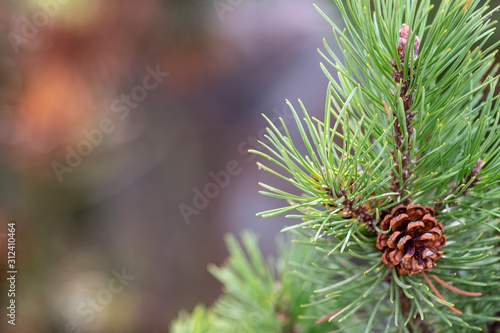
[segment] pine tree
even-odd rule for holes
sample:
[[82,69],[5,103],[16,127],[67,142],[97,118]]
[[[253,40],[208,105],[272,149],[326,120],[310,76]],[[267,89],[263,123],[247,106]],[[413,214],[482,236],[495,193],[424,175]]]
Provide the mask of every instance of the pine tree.
[[286,124],[281,119],[281,130],[271,121],[263,151],[252,151],[268,161],[258,166],[296,187],[292,193],[262,183],[263,194],[284,200],[285,206],[261,213],[265,217],[286,214],[293,222],[285,230],[296,236],[284,244],[276,262],[264,262],[254,236],[244,235],[243,241],[247,256],[233,237],[229,237],[230,260],[223,268],[211,267],[211,271],[224,285],[224,294],[211,309],[198,308],[191,317],[184,314],[172,325],[172,332],[448,332],[495,331],[500,320],[500,255],[500,116],[496,83],[494,57],[499,42],[485,46],[494,29],[489,8],[478,0],[444,0],[434,6],[431,1],[365,0],[334,0],[344,20],[345,29],[340,28],[318,9],[333,28],[333,35],[343,53],[341,58],[326,43],[320,53],[327,63],[321,67],[328,78],[324,119],[312,118],[299,100],[299,111],[288,101],[301,137],[292,137]]

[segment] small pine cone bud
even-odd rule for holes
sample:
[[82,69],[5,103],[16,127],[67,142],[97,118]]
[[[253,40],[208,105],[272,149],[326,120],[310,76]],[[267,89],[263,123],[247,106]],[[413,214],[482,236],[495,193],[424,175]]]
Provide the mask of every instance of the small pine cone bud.
[[430,270],[435,265],[435,260],[441,257],[443,253],[440,249],[446,244],[446,236],[443,235],[444,229],[442,224],[437,222],[434,210],[430,207],[411,204],[407,206],[398,206],[392,209],[391,213],[385,216],[380,225],[380,229],[384,231],[391,229],[388,234],[378,233],[376,246],[379,250],[383,251],[382,258],[383,263],[390,267],[397,267],[401,274],[414,274],[424,270]]
[[478,159],[478,160],[473,168],[471,172],[471,176],[474,177],[478,175],[481,169],[483,163],[481,159]]
[[[403,24],[399,32],[399,36],[400,36],[398,43],[397,48],[400,58],[400,59],[403,63],[404,60],[406,44],[408,39],[412,40],[412,32],[410,32],[409,26],[405,24]],[[418,36],[415,37],[414,52],[414,60],[416,60],[418,56],[420,40],[419,40]]]
[[410,31],[409,26],[407,24],[403,24],[401,28],[400,29],[399,34],[400,38],[408,39],[407,38]]
[[[477,182],[481,180],[481,177],[477,177],[480,172],[483,165],[483,161],[480,159],[478,159],[475,165],[472,169],[470,174],[466,181],[467,183],[471,180],[474,179],[470,185],[469,188],[477,185]],[[463,194],[467,195],[467,191]]]

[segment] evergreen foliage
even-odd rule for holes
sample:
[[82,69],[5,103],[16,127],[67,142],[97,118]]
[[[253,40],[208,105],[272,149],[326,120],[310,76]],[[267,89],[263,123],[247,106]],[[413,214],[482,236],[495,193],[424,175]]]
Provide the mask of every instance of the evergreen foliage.
[[[336,55],[325,40],[322,68],[329,80],[323,120],[310,117],[301,101],[297,110],[289,101],[301,137],[292,137],[291,131],[281,119],[282,131],[271,121],[267,137],[270,143],[263,151],[252,151],[268,160],[258,166],[294,186],[296,191],[287,191],[265,184],[261,193],[284,200],[285,206],[261,213],[265,217],[285,213],[293,222],[283,231],[293,231],[303,245],[286,247],[292,258],[281,257],[276,265],[264,263],[252,237],[244,236],[244,242],[250,259],[245,257],[233,238],[228,240],[231,256],[228,266],[210,269],[225,286],[225,294],[209,313],[213,322],[224,328],[215,331],[263,332],[466,332],[486,330],[500,319],[500,262],[500,117],[493,55],[499,42],[485,49],[486,40],[494,33],[491,11],[478,0],[413,1],[391,0],[334,0],[344,20],[344,30],[319,11],[333,27],[333,35],[344,57]],[[413,207],[418,205],[435,212],[435,220],[444,226],[445,244],[440,250],[429,245],[436,255],[435,267],[422,264],[427,252],[421,245],[403,245],[400,255],[415,262],[410,273],[396,269],[402,259],[384,258],[377,247],[386,233],[398,238],[396,222],[388,229],[381,228],[381,221],[398,207]],[[198,309],[190,321],[201,321],[207,314]],[[414,244],[425,234],[411,234]],[[283,318],[294,324],[286,328]]]
[[[258,247],[258,237],[246,231],[242,236],[242,247],[234,236],[228,235],[226,241],[230,255],[224,266],[220,267],[210,265],[209,270],[224,286],[224,293],[216,302],[212,308],[208,310],[202,306],[198,306],[190,317],[183,311],[171,327],[171,333],[213,332],[218,333],[226,333],[240,332],[244,333],[259,332],[321,333],[328,330],[328,323],[314,324],[317,319],[312,309],[301,307],[307,303],[314,289],[314,282],[311,278],[301,279],[296,270],[300,270],[315,258],[319,259],[320,255],[289,243],[280,242],[278,250],[278,259],[264,258]],[[317,270],[314,277],[327,279],[327,273]]]

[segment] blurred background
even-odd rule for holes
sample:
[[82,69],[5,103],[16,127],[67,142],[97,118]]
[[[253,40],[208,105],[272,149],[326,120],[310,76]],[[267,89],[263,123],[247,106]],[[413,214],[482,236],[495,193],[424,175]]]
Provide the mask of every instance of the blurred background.
[[[181,309],[192,310],[197,303],[211,304],[220,293],[220,286],[206,270],[207,263],[222,264],[227,253],[223,239],[225,233],[250,229],[261,235],[261,245],[266,253],[274,253],[274,239],[286,222],[282,217],[267,219],[254,216],[257,212],[276,207],[281,203],[258,194],[260,181],[278,185],[278,179],[256,169],[257,158],[247,153],[264,133],[267,125],[261,114],[292,124],[285,97],[295,103],[299,96],[313,116],[323,115],[327,81],[319,66],[323,36],[334,46],[330,25],[317,13],[310,0],[3,0],[0,9],[0,256],[7,258],[7,221],[17,220],[17,310],[16,327],[9,326],[4,316],[0,323],[0,332],[168,332],[169,323]],[[6,260],[1,260],[0,300],[2,309],[7,306]],[[341,23],[332,3],[326,0],[316,2],[335,22]]]

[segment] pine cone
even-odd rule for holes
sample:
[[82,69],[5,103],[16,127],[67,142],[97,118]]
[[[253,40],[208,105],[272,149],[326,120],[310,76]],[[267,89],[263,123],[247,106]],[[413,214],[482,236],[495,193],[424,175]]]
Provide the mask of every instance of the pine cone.
[[[405,24],[403,24],[399,31],[399,38],[397,47],[401,63],[403,64],[404,62],[405,50],[407,42],[408,39],[412,39],[412,33],[410,30],[409,26]],[[415,37],[414,48],[414,53],[413,51],[414,60],[416,60],[418,56],[420,43],[418,36]]]
[[380,225],[381,230],[386,231],[392,228],[388,234],[378,233],[376,246],[379,250],[383,251],[382,258],[383,263],[390,267],[397,266],[401,274],[414,274],[424,270],[429,270],[434,266],[436,266],[435,262],[444,252],[439,250],[446,244],[446,236],[443,235],[444,229],[442,224],[437,222],[434,210],[430,207],[411,204],[407,206],[398,206],[392,209],[391,213],[385,216]]

